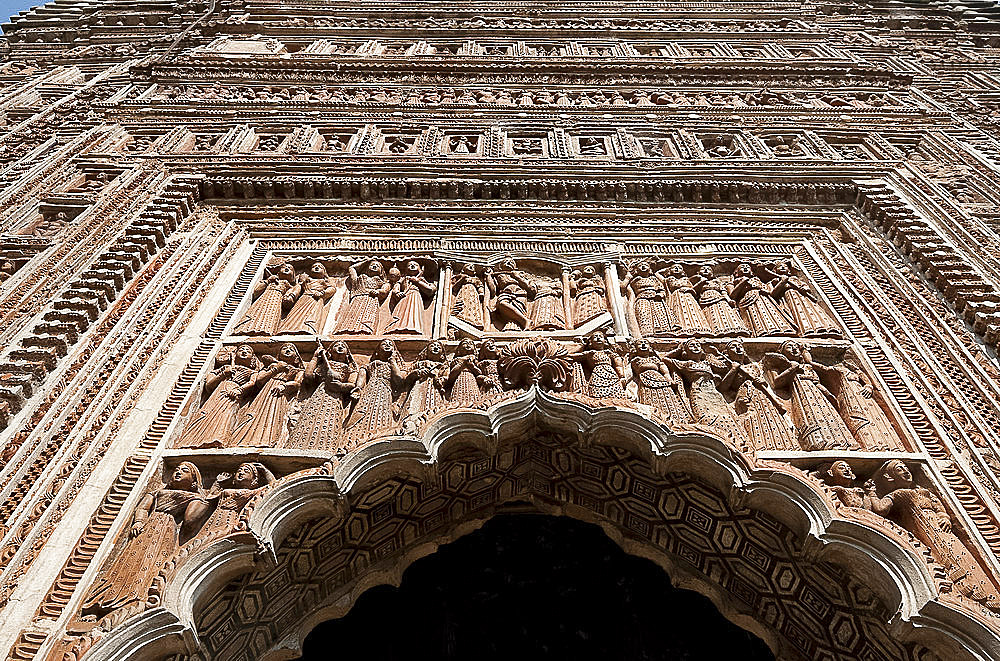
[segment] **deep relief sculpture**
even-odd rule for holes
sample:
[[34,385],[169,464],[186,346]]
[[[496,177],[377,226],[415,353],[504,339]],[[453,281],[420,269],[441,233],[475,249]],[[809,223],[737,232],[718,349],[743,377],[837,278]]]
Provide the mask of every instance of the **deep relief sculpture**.
[[894,459],[886,462],[864,481],[859,478],[848,461],[839,460],[816,471],[815,476],[826,483],[845,507],[867,510],[899,525],[928,548],[932,557],[945,569],[947,577],[961,596],[993,613],[1000,613],[1000,591],[994,581],[986,575],[977,559],[956,533],[954,520],[938,495],[918,483],[911,468],[902,460]]

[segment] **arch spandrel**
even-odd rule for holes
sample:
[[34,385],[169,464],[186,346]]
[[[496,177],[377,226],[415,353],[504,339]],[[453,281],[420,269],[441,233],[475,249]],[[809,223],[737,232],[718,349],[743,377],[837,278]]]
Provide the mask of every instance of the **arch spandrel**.
[[144,639],[129,631],[143,631],[157,649],[212,658],[294,659],[306,634],[319,622],[345,614],[358,596],[375,584],[397,584],[408,564],[480,526],[497,512],[512,506],[594,522],[629,553],[651,559],[665,569],[676,584],[706,594],[727,618],[763,638],[780,659],[816,658],[918,659],[925,647],[942,658],[995,659],[1000,639],[995,625],[975,603],[952,597],[941,569],[908,532],[865,511],[846,510],[820,482],[783,462],[758,461],[756,469],[718,437],[690,433],[680,437],[634,412],[598,410],[535,390],[518,399],[530,402],[528,422],[499,424],[503,406],[492,409],[494,434],[472,434],[468,413],[447,413],[427,428],[440,430],[423,441],[385,440],[329,465],[278,480],[242,513],[243,532],[192,546],[180,561],[163,571],[153,590],[154,607],[98,641],[85,659],[135,658],[136,649],[122,643]]

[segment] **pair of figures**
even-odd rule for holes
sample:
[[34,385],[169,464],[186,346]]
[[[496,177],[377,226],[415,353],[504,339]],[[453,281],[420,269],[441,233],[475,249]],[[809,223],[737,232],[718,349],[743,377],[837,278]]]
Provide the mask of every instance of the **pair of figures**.
[[348,300],[341,312],[334,333],[339,334],[373,335],[377,333],[381,307],[388,297],[390,304],[392,320],[384,330],[384,334],[404,334],[425,335],[424,312],[436,289],[436,285],[425,277],[425,267],[416,260],[407,260],[403,269],[393,265],[387,272],[383,263],[374,258],[349,266],[347,282]]
[[[563,330],[566,326],[562,287],[545,278],[536,278],[518,269],[516,261],[511,259],[500,264],[496,270],[486,269],[485,279],[478,276],[475,264],[466,264],[452,279],[452,315],[480,330],[485,329],[491,311],[496,313],[501,322],[500,330]],[[594,266],[589,265],[569,273],[570,313],[573,327],[578,328],[608,312],[607,291],[604,279]],[[488,288],[491,298],[489,307],[483,304]]]
[[762,271],[769,279],[767,283],[755,273],[752,263],[744,262],[738,265],[729,283],[717,274],[713,264],[701,265],[694,277],[688,277],[683,264],[675,263],[656,272],[648,260],[634,264],[622,285],[623,292],[628,296],[636,325],[643,336],[674,334],[684,336],[727,335],[764,337],[773,335],[836,336],[841,332],[803,280],[793,275],[788,263],[762,267]]
[[169,473],[165,486],[144,496],[133,514],[124,545],[111,563],[103,568],[83,604],[82,614],[102,618],[123,608],[126,616],[143,609],[152,583],[165,564],[175,556],[182,546],[197,536],[208,539],[224,535],[235,530],[242,509],[256,495],[276,480],[270,471],[260,463],[242,463],[233,474],[220,473],[210,490],[203,490],[201,473],[194,463],[183,461]]
[[930,549],[932,558],[945,568],[948,577],[960,594],[995,613],[1000,613],[1000,595],[994,582],[985,573],[977,560],[954,532],[952,519],[940,498],[930,490],[917,484],[909,467],[902,460],[895,459],[887,462],[862,484],[847,461],[839,460],[813,474],[830,486],[843,505],[847,507],[866,509],[898,524]]
[[305,369],[297,347],[289,342],[280,346],[276,357],[267,356],[267,363],[256,355],[252,346],[244,343],[235,348],[223,347],[216,356],[214,368],[206,379],[205,389],[210,391],[208,398],[191,420],[177,442],[177,447],[273,447],[287,435],[286,421],[293,397],[298,393],[303,381]]
[[262,279],[255,287],[253,293],[254,301],[234,329],[234,333],[240,335],[269,335],[303,333],[316,334],[321,332],[327,313],[327,304],[336,292],[336,281],[328,275],[326,267],[322,262],[313,262],[306,272],[297,274],[293,264],[286,261],[278,261],[267,268]]

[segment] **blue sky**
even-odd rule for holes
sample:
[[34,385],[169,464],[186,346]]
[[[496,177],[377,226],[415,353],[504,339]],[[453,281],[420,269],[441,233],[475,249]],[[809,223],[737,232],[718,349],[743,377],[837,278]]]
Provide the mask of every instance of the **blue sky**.
[[7,22],[9,17],[24,9],[37,5],[42,4],[44,0],[0,0],[0,22]]

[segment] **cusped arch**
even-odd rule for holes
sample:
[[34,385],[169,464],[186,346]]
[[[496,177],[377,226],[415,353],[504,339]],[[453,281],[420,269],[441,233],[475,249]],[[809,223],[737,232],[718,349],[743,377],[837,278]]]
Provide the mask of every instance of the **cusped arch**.
[[[112,631],[87,653],[86,660],[149,659],[171,653],[208,658],[285,660],[296,657],[305,636],[317,623],[345,614],[364,591],[379,584],[397,584],[409,564],[475,529],[513,504],[597,524],[627,552],[653,560],[666,570],[676,584],[707,595],[727,618],[763,638],[780,659],[802,658],[801,650],[816,646],[815,658],[858,658],[861,644],[868,658],[913,658],[918,646],[952,659],[1000,659],[1000,635],[993,625],[941,596],[928,561],[890,532],[838,515],[830,496],[803,475],[783,465],[756,467],[709,430],[679,434],[640,412],[614,407],[597,408],[535,389],[486,411],[450,411],[426,422],[422,442],[411,438],[384,439],[354,452],[330,470],[283,480],[256,504],[248,519],[249,533],[218,540],[190,553],[167,578],[160,604]],[[788,609],[798,608],[798,617],[823,623],[822,629],[798,624]]]

